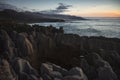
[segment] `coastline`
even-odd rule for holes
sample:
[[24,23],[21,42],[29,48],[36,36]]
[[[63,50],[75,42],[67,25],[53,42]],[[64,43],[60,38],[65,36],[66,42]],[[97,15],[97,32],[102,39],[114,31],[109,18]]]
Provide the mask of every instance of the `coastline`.
[[[22,24],[24,25],[17,24],[13,25],[7,24],[5,25],[0,25],[0,62],[4,64],[2,65],[0,64],[4,69],[5,67],[5,71],[9,73],[9,76],[7,77],[5,72],[3,71],[2,75],[0,75],[0,78],[2,78],[2,80],[12,80],[18,76],[19,80],[22,80],[23,77],[25,77],[24,80],[28,80],[28,77],[32,79],[33,80],[54,80],[56,77],[61,80],[80,80],[81,77],[84,80],[92,80],[94,79],[99,80],[103,80],[101,79],[107,80],[111,79],[118,80],[120,79],[120,72],[119,68],[120,60],[120,39],[116,38],[95,37],[90,37],[84,36],[82,37],[78,35],[74,34],[65,34],[63,28],[61,27],[58,29],[52,26],[44,27],[45,26],[34,25],[31,27],[30,25]],[[76,79],[76,77],[71,76],[78,76],[79,78],[80,79]],[[7,79],[4,78],[5,75]],[[56,71],[56,73],[53,72]]]

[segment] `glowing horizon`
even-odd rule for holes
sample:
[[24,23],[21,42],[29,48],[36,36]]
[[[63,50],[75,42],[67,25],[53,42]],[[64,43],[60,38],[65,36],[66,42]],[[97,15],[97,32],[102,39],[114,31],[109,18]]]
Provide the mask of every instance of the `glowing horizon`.
[[84,13],[74,12],[64,13],[67,14],[79,16],[86,17],[120,17],[120,11],[112,11],[114,12],[110,11],[112,12],[95,12],[91,13],[93,12],[89,13]]

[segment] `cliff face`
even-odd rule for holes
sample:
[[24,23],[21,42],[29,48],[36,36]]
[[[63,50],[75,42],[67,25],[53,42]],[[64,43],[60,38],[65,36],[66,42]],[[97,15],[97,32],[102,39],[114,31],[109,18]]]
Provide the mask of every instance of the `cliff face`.
[[35,26],[27,26],[23,29],[20,27],[13,27],[1,26],[0,29],[0,79],[3,80],[119,80],[120,78],[120,64],[120,39],[113,38],[95,37],[81,37],[75,34],[64,34],[63,28],[57,29],[51,26],[47,27],[41,27],[37,25],[33,25]]

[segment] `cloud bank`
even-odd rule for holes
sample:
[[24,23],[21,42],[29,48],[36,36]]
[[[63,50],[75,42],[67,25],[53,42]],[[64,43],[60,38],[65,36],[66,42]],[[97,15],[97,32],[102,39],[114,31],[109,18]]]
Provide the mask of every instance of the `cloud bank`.
[[[19,12],[28,11],[36,12],[38,10],[34,9],[30,9],[26,7],[20,8],[17,7],[13,5],[6,3],[7,0],[0,0],[0,11],[4,10],[5,9],[11,9]],[[57,7],[55,9],[47,10],[40,11],[40,13],[49,14],[59,14],[64,12],[69,11],[68,9],[73,6],[71,5],[67,5],[63,3],[59,3]]]
[[66,11],[68,11],[69,8],[73,6],[72,5],[68,5],[61,3],[59,3],[57,8],[53,10],[48,10],[40,11],[41,13],[50,14],[57,14],[62,13]]
[[24,11],[22,9],[10,4],[6,3],[6,0],[0,0],[0,11],[4,10],[5,9],[11,9],[17,11]]

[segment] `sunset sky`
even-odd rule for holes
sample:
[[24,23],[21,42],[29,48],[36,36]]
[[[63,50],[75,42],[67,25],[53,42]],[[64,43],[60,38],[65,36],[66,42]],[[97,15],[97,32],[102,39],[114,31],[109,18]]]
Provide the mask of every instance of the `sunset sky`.
[[34,11],[52,14],[52,13],[54,14],[58,13],[56,14],[66,14],[79,16],[88,17],[120,17],[120,0],[4,0],[0,2],[3,3],[13,5],[19,8],[21,8],[25,10]]

